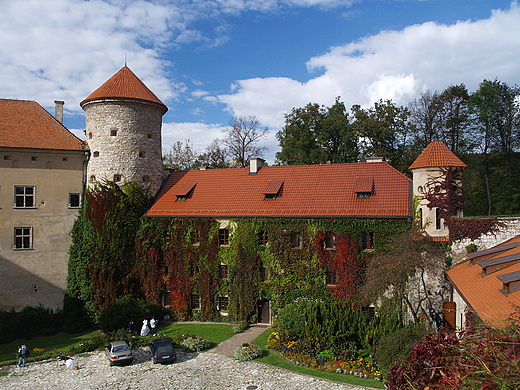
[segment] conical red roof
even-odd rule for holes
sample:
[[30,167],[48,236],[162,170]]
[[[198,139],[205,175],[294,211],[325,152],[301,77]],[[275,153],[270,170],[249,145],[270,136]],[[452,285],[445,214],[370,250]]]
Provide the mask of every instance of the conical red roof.
[[163,107],[165,113],[168,109],[154,93],[126,66],[124,66],[115,74],[79,104],[82,108],[89,101],[107,98],[125,98],[143,100],[153,102]]
[[409,168],[411,170],[419,168],[432,167],[467,167],[467,165],[460,160],[448,147],[441,142],[435,141],[430,143]]

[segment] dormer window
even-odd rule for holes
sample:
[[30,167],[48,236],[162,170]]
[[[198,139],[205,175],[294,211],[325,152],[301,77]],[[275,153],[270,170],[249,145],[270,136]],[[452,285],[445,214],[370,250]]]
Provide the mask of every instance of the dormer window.
[[355,182],[354,191],[357,195],[357,199],[369,199],[373,194],[373,178],[371,177],[357,177]]
[[264,195],[264,200],[274,200],[281,195],[281,192],[284,181],[282,180],[269,180],[265,189],[263,193]]
[[177,198],[176,201],[178,202],[182,202],[187,200],[192,195],[194,187],[195,187],[197,183],[196,182],[192,182],[190,183],[186,183],[183,185],[181,187],[175,194]]

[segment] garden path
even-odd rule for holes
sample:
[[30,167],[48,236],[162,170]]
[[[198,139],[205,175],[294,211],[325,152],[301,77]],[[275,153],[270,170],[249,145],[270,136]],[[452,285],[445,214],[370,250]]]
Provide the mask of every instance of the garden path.
[[259,324],[255,324],[241,332],[222,342],[215,347],[206,352],[213,353],[223,355],[229,357],[233,357],[235,350],[243,344],[252,342],[267,329],[269,328],[269,325]]

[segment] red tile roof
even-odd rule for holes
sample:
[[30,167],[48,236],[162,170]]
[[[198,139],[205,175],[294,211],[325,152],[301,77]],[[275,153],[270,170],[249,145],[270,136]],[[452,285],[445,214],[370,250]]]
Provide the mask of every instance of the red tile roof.
[[90,101],[94,100],[110,98],[119,98],[136,99],[148,101],[158,104],[164,111],[163,115],[168,109],[161,101],[129,68],[125,66],[121,69],[103,84],[80,103],[81,108]]
[[[410,180],[386,163],[369,163],[263,167],[254,175],[249,174],[249,168],[243,168],[182,171],[176,171],[172,173],[148,214],[150,216],[211,217],[314,217],[407,218],[410,214]],[[355,190],[355,185],[358,177],[369,177],[373,179],[373,193],[368,199],[358,199]],[[178,194],[187,183],[197,183],[190,196],[185,202],[176,202]],[[265,200],[266,188],[271,188],[272,183],[282,184],[278,196],[273,200]]]
[[65,150],[83,150],[83,142],[67,129],[41,106],[34,101],[20,100],[0,99],[0,147],[42,149]]
[[[498,249],[503,246],[503,251],[494,251],[492,257],[489,256],[489,251],[483,251],[472,254],[473,265],[471,265],[471,259],[455,266],[446,272],[448,277],[454,286],[465,301],[476,313],[484,322],[493,326],[504,326],[509,316],[514,310],[514,306],[520,305],[520,290],[507,295],[502,292],[504,284],[500,278],[504,279],[504,275],[515,273],[520,271],[520,262],[515,262],[504,268],[484,276],[482,267],[478,263],[485,261],[493,260],[519,253],[520,247],[513,247],[507,244],[520,243],[520,235],[497,246],[492,249]],[[479,253],[483,254],[479,262]]]
[[450,149],[441,142],[435,141],[430,143],[409,168],[410,170],[419,168],[432,167],[467,167]]

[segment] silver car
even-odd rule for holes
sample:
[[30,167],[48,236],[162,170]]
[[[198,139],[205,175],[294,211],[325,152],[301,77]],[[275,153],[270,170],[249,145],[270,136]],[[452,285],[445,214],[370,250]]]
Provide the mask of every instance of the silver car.
[[132,364],[133,360],[133,355],[126,341],[114,341],[105,346],[105,352],[110,362],[110,366],[117,365],[127,365]]

